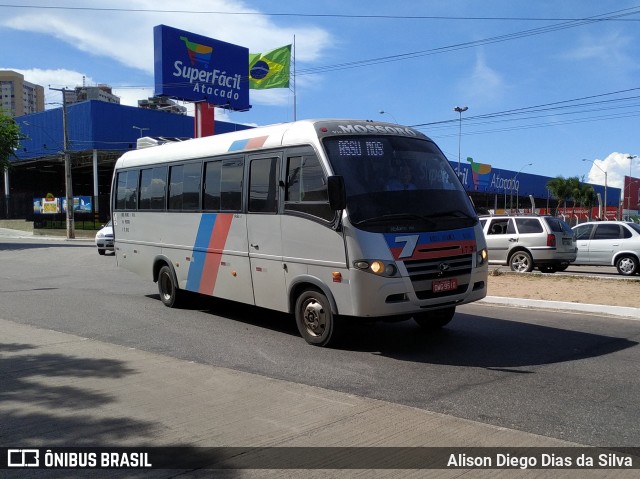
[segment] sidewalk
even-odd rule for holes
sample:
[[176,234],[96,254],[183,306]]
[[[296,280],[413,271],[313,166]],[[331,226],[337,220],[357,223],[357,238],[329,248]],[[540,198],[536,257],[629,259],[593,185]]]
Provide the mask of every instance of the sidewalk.
[[[181,360],[54,331],[44,330],[0,319],[0,374],[2,385],[0,444],[7,447],[136,447],[159,446],[224,447],[251,447],[249,454],[259,454],[263,447],[465,447],[564,447],[577,445],[559,440],[339,392],[269,378],[233,370]],[[361,475],[352,470],[326,470],[327,463],[320,461],[314,469],[277,474],[272,469],[230,470],[229,477],[425,477],[425,470],[413,469],[395,470],[383,468]],[[530,477],[587,477],[599,471],[547,470]],[[475,470],[472,477],[521,477],[520,470]],[[444,478],[460,477],[473,468],[431,470],[429,475]],[[606,477],[635,477],[637,471],[609,470]],[[168,474],[153,469],[138,477],[176,477],[177,471]],[[210,470],[199,477],[221,477],[218,471]],[[26,477],[24,469],[12,477]],[[35,478],[47,471],[33,471]],[[93,478],[100,471],[90,471]]]
[[[0,319],[0,447],[145,447],[168,446],[208,447],[252,447],[243,457],[260,456],[261,448],[398,447],[459,447],[468,450],[473,447],[569,447],[578,445],[559,440],[358,396],[169,357],[72,335],[15,323]],[[302,477],[353,477],[452,478],[464,476],[485,478],[528,477],[578,478],[589,477],[636,477],[638,471],[612,470],[546,470],[530,471],[468,468],[423,470],[415,469],[380,469],[364,471],[326,469],[334,458],[320,457],[314,469],[278,471],[267,469],[189,472],[150,470],[135,475],[132,471],[72,471],[0,471],[0,477]],[[481,303],[611,314],[629,319],[640,319],[639,309],[495,297],[487,297]],[[0,237],[12,235],[9,230],[0,230]]]

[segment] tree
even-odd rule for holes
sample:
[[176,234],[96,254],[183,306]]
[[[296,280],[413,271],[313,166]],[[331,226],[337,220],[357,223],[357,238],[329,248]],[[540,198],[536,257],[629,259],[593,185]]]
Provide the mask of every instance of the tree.
[[581,184],[577,198],[577,200],[580,206],[588,209],[589,213],[588,216],[591,221],[591,215],[592,207],[595,203],[596,199],[595,189],[591,185],[585,184]]
[[575,210],[576,204],[580,201],[581,189],[581,184],[579,179],[576,175],[576,177],[571,177],[566,180],[567,184],[567,188],[569,192],[569,197],[572,202],[572,216],[576,215],[575,214]]
[[546,186],[552,195],[558,200],[558,204],[556,210],[556,214],[558,214],[558,211],[562,205],[564,209],[564,214],[566,217],[566,202],[567,198],[571,197],[572,193],[572,182],[570,182],[570,179],[566,179],[561,176],[559,176],[548,181]]
[[15,150],[20,147],[20,141],[26,138],[13,118],[7,115],[0,109],[0,172],[4,171],[4,169],[10,167],[10,158],[15,156]]

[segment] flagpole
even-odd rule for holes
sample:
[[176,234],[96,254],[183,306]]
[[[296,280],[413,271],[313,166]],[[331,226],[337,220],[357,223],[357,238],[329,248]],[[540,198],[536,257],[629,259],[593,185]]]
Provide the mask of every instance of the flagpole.
[[293,88],[294,110],[294,121],[298,120],[297,119],[297,110],[296,85],[296,70],[295,47],[296,47],[295,40],[295,34],[293,37]]

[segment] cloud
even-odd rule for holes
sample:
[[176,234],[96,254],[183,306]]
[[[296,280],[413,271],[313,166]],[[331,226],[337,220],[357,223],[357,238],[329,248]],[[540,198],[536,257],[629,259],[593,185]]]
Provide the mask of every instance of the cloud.
[[635,157],[630,165],[629,157],[634,155],[630,153],[623,153],[613,152],[604,159],[595,159],[589,172],[587,181],[590,183],[604,185],[605,170],[607,174],[607,186],[617,188],[624,188],[624,176],[629,176],[630,167],[631,165],[632,176],[636,177],[640,176],[640,160]]
[[477,54],[473,72],[458,85],[461,92],[461,97],[472,99],[475,106],[491,104],[497,102],[501,98],[506,87],[502,76],[495,70],[487,65],[482,49]]
[[[227,42],[248,47],[251,52],[259,52],[292,43],[296,34],[296,57],[298,61],[313,61],[319,58],[331,42],[329,32],[317,27],[283,27],[273,22],[271,17],[259,14],[257,10],[246,7],[242,1],[217,0],[194,0],[178,4],[170,0],[112,0],[106,8],[104,1],[88,0],[82,3],[83,8],[95,8],[104,10],[69,10],[4,9],[0,26],[52,36],[83,52],[112,59],[123,65],[148,73],[153,74],[153,26],[164,24]],[[223,15],[205,12],[234,12],[238,15]],[[183,13],[179,8],[198,13]],[[123,8],[130,11],[116,11]]]
[[608,34],[596,37],[590,36],[582,36],[579,40],[579,45],[565,53],[562,57],[564,60],[587,62],[593,68],[593,62],[598,62],[611,68],[618,67],[627,69],[634,64],[632,58],[627,52],[629,48],[635,48],[633,41],[630,37],[624,35],[620,32],[612,32]]

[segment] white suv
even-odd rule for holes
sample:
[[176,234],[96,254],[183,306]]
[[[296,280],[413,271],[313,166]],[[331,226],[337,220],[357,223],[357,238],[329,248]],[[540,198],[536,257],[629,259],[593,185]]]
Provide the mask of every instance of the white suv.
[[489,255],[489,264],[509,265],[512,271],[519,272],[531,272],[535,266],[543,272],[553,272],[565,270],[571,262],[575,261],[577,254],[577,245],[575,235],[568,224],[559,218],[548,216],[526,215],[528,216],[492,216],[480,218],[487,244]]

